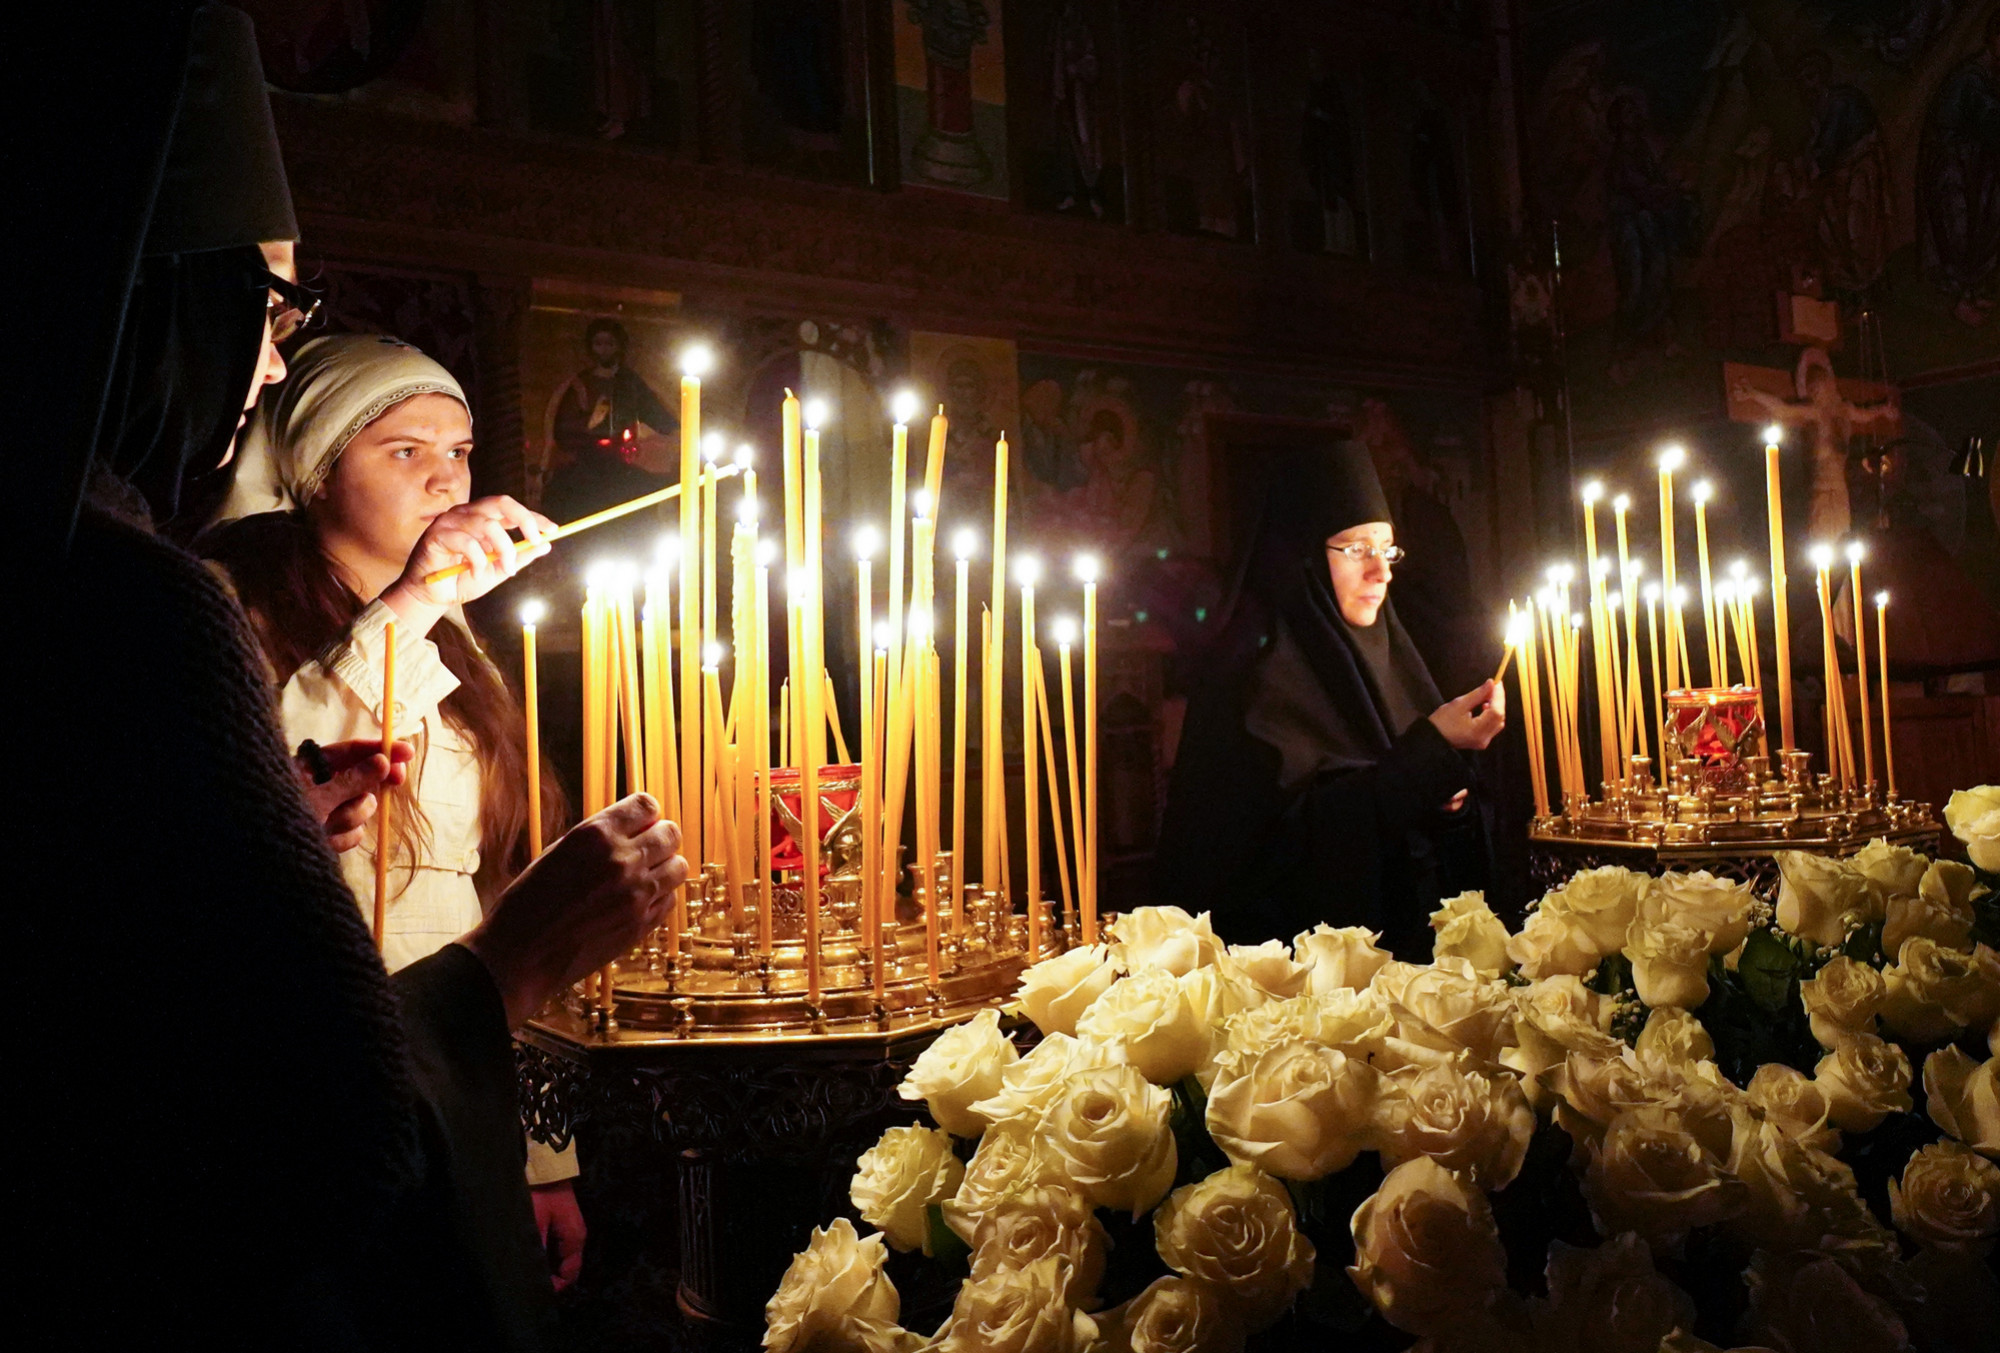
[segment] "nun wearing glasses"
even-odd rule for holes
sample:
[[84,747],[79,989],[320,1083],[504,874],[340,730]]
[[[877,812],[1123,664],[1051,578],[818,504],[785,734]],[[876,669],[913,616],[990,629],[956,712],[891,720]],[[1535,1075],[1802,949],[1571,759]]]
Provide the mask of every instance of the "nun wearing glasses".
[[1484,835],[1475,795],[1475,757],[1505,726],[1505,690],[1490,680],[1447,702],[1389,601],[1395,566],[1422,543],[1397,541],[1386,496],[1364,446],[1348,442],[1270,480],[1269,492],[1242,558],[1231,602],[1191,700],[1173,776],[1156,864],[1160,899],[1212,914],[1217,931],[1234,943],[1290,938],[1319,924],[1368,927],[1404,961],[1430,957],[1429,917],[1442,897],[1484,884]]

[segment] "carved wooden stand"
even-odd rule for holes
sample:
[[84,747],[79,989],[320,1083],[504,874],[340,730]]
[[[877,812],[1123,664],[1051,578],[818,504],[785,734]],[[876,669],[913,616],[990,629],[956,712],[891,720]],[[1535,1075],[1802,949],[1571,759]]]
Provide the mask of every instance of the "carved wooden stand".
[[[851,1212],[846,1198],[856,1160],[887,1127],[920,1120],[920,1106],[901,1100],[896,1090],[915,1058],[946,1025],[942,1023],[884,1033],[719,1043],[653,1037],[606,1043],[565,1011],[526,1027],[519,1050],[523,1117],[532,1136],[555,1146],[577,1140],[584,1172],[578,1186],[592,1230],[582,1279],[563,1300],[566,1348],[753,1350],[760,1345],[765,1304],[814,1227]],[[899,1272],[906,1319],[949,1297],[910,1287]]]

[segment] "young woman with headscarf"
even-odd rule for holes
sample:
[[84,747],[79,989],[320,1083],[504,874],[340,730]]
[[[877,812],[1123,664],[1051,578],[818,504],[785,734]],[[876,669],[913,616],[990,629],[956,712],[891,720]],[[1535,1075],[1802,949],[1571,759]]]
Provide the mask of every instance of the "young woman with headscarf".
[[631,944],[660,918],[664,896],[686,876],[676,832],[647,800],[629,800],[566,836],[458,943],[388,978],[286,750],[248,623],[219,578],[153,529],[214,488],[269,352],[270,307],[287,285],[267,272],[257,244],[296,236],[250,23],[238,9],[128,6],[100,31],[63,35],[91,64],[79,71],[65,49],[32,51],[24,66],[59,73],[29,99],[87,156],[49,154],[39,127],[24,136],[16,187],[60,231],[33,255],[63,286],[24,285],[15,323],[64,335],[74,385],[48,388],[17,454],[29,554],[16,574],[18,634],[33,637],[18,673],[18,788],[9,854],[17,884],[9,989],[20,1027],[8,1070],[17,1134],[7,1197],[33,1242],[14,1247],[13,1280],[66,1347],[537,1348],[550,1304],[524,1184],[509,1029],[570,981]]
[[[392,973],[471,932],[528,860],[526,755],[522,709],[462,610],[541,553],[494,544],[510,521],[545,529],[553,525],[505,497],[469,501],[472,419],[463,389],[445,368],[412,346],[378,334],[315,337],[295,352],[288,381],[269,392],[247,426],[234,486],[219,524],[197,542],[201,552],[225,567],[270,663],[287,744],[378,741],[387,625],[397,624],[398,730],[413,743],[410,779],[391,818],[393,869],[382,955]],[[575,1154],[528,1141],[528,1171],[539,1231],[555,1244],[558,1289],[575,1279],[586,1229],[574,1198]],[[364,914],[371,912],[375,888],[375,839],[370,834],[341,856],[342,869]],[[509,551],[501,562],[430,585],[427,575],[489,545]],[[559,836],[565,815],[559,783],[545,773],[542,796],[545,837]]]
[[1218,932],[1235,942],[1285,939],[1320,924],[1369,926],[1406,960],[1429,957],[1428,917],[1444,889],[1476,873],[1481,843],[1476,812],[1467,801],[1475,779],[1469,753],[1484,749],[1504,726],[1504,692],[1491,681],[1446,703],[1387,599],[1394,565],[1405,552],[1394,540],[1389,507],[1365,448],[1349,443],[1273,474],[1217,644],[1206,656],[1208,676],[1191,700],[1173,776],[1156,871],[1161,899],[1212,912]]

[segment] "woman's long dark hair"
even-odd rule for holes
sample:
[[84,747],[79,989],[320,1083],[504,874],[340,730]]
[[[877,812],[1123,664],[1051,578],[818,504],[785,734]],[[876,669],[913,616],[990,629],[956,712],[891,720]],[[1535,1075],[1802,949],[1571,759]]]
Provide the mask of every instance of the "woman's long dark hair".
[[[323,549],[315,530],[302,511],[261,513],[232,521],[202,537],[200,551],[227,569],[252,620],[280,689],[300,667],[323,654],[343,637],[366,605]],[[523,710],[512,689],[469,631],[448,619],[433,628],[430,637],[460,685],[441,703],[440,714],[471,744],[481,773],[479,814],[481,863],[474,879],[483,903],[489,902],[528,864],[526,766]],[[392,857],[407,865],[429,854],[429,825],[420,808],[415,780],[397,794],[399,802],[391,821]],[[563,829],[567,806],[558,783],[544,762],[541,800],[545,840],[552,840]]]

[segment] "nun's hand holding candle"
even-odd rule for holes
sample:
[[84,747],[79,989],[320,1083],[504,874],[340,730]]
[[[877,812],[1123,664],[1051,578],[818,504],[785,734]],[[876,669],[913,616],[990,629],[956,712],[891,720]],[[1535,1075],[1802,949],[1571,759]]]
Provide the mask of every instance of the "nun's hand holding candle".
[[1406,553],[1395,538],[1390,509],[1364,448],[1349,443],[1326,453],[1298,472],[1274,477],[1258,523],[1240,557],[1238,582],[1205,680],[1192,697],[1163,830],[1158,886],[1167,899],[1214,913],[1216,926],[1232,940],[1286,939],[1319,923],[1371,926],[1411,957],[1426,957],[1429,913],[1442,895],[1480,884],[1484,866],[1478,814],[1461,811],[1475,780],[1468,756],[1487,747],[1505,724],[1504,695],[1494,681],[1445,702],[1388,599],[1395,565]]

